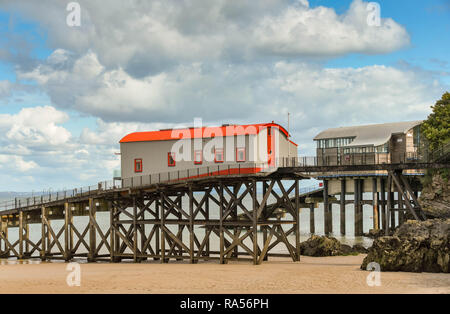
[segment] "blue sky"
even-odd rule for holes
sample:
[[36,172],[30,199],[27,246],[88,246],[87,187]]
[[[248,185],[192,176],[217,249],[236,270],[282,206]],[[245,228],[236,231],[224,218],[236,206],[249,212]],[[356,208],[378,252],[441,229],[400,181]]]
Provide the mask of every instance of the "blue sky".
[[0,146],[0,191],[25,191],[88,185],[111,177],[113,169],[119,168],[119,161],[114,152],[118,151],[118,140],[129,132],[192,124],[193,118],[202,117],[205,124],[266,122],[274,120],[285,125],[287,112],[291,112],[293,137],[299,145],[300,156],[314,154],[313,136],[324,128],[355,124],[424,119],[435,100],[450,87],[450,43],[447,39],[450,32],[450,2],[445,0],[419,1],[394,0],[380,1],[382,25],[375,28],[365,24],[366,2],[359,0],[332,1],[314,0],[307,1],[277,0],[261,3],[245,0],[230,3],[225,1],[193,1],[188,4],[168,1],[139,2],[131,6],[115,0],[104,6],[101,1],[80,1],[82,26],[70,28],[66,23],[65,1],[48,0],[41,3],[0,0]]

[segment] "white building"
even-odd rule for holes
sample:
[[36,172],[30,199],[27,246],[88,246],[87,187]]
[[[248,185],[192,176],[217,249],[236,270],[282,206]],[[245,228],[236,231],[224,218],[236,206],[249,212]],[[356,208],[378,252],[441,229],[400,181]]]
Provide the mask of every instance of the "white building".
[[186,170],[193,170],[197,175],[207,170],[212,171],[232,171],[236,169],[250,173],[259,172],[264,165],[274,167],[279,158],[292,157],[297,157],[297,145],[289,139],[288,131],[280,125],[272,122],[268,123],[245,125],[223,125],[219,127],[211,127],[176,129],[170,129],[147,132],[137,132],[126,135],[120,142],[121,158],[121,175],[122,179],[138,176],[144,176],[162,173],[182,171],[182,177],[191,176]]

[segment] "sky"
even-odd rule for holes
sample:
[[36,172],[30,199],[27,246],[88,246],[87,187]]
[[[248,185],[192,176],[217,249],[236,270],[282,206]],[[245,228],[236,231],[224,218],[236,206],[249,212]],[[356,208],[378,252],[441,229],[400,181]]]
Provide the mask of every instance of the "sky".
[[70,1],[55,0],[25,1],[0,1],[0,191],[29,191],[56,190],[90,185],[112,178],[114,169],[120,169],[119,139],[131,132],[193,125],[193,118],[201,118],[204,125],[275,122],[286,126],[289,111],[292,139],[299,144],[299,155],[313,155],[315,147],[312,138],[323,129],[342,126],[426,119],[432,105],[450,87],[450,0],[387,0],[371,3],[360,0],[280,0],[148,1],[96,0],[77,1],[79,11],[68,5]]

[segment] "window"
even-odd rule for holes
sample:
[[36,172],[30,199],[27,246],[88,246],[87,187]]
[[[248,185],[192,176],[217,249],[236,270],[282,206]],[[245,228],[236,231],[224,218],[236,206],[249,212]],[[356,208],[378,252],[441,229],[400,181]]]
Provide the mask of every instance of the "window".
[[223,149],[215,149],[215,161],[216,163],[223,162],[224,160],[224,158]]
[[200,150],[196,150],[198,151],[194,151],[194,164],[202,164],[202,151]]
[[170,167],[174,167],[176,165],[175,158],[175,153],[169,152],[168,155],[168,166]]
[[245,148],[236,148],[236,161],[239,162],[243,162],[247,159],[246,158]]
[[142,172],[143,167],[142,166],[142,159],[138,158],[140,159],[135,159],[134,162],[134,169],[136,173],[138,172]]

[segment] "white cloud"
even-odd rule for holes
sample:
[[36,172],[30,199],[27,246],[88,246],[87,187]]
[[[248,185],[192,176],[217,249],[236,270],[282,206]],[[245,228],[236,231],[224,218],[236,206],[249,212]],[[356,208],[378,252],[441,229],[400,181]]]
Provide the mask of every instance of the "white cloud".
[[0,114],[0,130],[4,131],[7,139],[15,143],[19,143],[23,146],[54,146],[63,144],[69,142],[71,134],[64,128],[57,125],[67,121],[68,115],[50,106],[43,107],[23,108],[17,115],[4,114]]
[[370,54],[391,52],[409,44],[409,36],[405,28],[390,19],[381,19],[380,26],[370,26],[367,22],[368,11],[366,2],[356,0],[351,5],[348,11],[342,15],[338,15],[333,9],[320,6],[316,8],[302,7],[290,7],[278,16],[265,16],[260,25],[254,30],[255,46],[264,51],[273,55],[296,56],[302,55],[313,56],[335,56],[353,52]]
[[11,170],[12,169],[21,173],[26,172],[33,169],[35,169],[39,166],[33,161],[26,161],[20,156],[10,155],[6,155],[0,154],[0,168],[3,171]]
[[[256,2],[251,0],[231,1],[226,0],[206,1],[201,0],[189,1],[134,1],[110,0],[107,5],[97,1],[80,0],[82,24],[79,28],[66,26],[65,18],[67,13],[59,1],[55,0],[36,1],[17,1],[4,3],[5,8],[19,11],[26,16],[39,22],[49,33],[49,41],[55,49],[64,49],[82,55],[91,50],[97,55],[101,63],[108,69],[121,68],[133,77],[143,77],[165,71],[176,65],[197,62],[225,60],[229,62],[249,61],[269,57],[283,58],[313,56],[330,57],[353,53],[373,54],[391,52],[409,44],[409,35],[403,27],[390,18],[382,18],[380,27],[368,26],[367,21],[367,3],[360,0],[354,0],[349,9],[341,15],[337,14],[334,9],[322,6],[310,7],[307,1],[269,0]],[[62,61],[54,56],[57,62]]]

